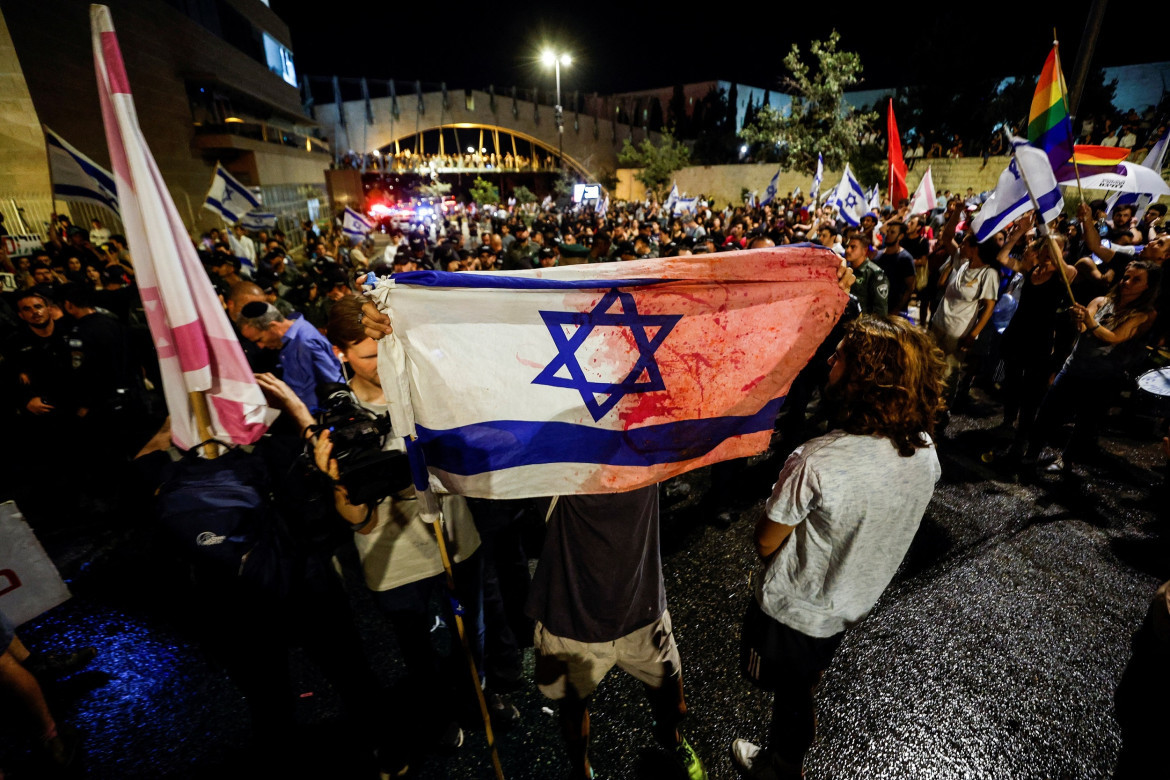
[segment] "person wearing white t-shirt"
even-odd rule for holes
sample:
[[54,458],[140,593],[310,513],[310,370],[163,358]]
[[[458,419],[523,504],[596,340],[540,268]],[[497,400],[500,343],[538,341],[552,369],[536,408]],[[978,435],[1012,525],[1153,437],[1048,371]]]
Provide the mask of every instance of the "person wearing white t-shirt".
[[960,244],[959,253],[941,267],[939,286],[943,288],[942,299],[931,321],[931,333],[946,356],[953,397],[952,409],[963,406],[972,378],[978,369],[979,352],[976,347],[981,335],[990,322],[998,296],[1000,277],[994,258],[998,253],[999,245],[990,239],[982,245],[978,244],[973,233],[969,233]]
[[846,630],[864,620],[894,576],[917,531],[941,471],[931,436],[942,401],[944,362],[928,335],[903,318],[863,315],[850,325],[831,359],[826,397],[836,416],[836,429],[807,443],[788,457],[756,528],[755,543],[765,567],[744,627],[744,636],[767,636],[766,647],[754,657],[746,652],[745,673],[763,687],[776,690],[766,749],[741,739],[732,743],[732,759],[749,777],[799,780],[805,755],[815,736],[813,692]]

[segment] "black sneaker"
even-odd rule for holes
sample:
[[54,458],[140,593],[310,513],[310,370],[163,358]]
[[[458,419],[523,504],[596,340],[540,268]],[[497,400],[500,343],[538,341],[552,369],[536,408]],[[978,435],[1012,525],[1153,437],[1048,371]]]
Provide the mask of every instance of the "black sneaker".
[[457,721],[449,721],[436,736],[435,743],[436,747],[443,750],[454,750],[462,746],[464,739],[464,734]]
[[36,677],[63,677],[77,671],[85,666],[97,656],[96,648],[89,646],[70,653],[60,654],[32,653],[22,665]]
[[484,695],[491,721],[494,727],[502,731],[507,730],[519,724],[521,717],[518,708],[508,697],[494,691],[485,690]]

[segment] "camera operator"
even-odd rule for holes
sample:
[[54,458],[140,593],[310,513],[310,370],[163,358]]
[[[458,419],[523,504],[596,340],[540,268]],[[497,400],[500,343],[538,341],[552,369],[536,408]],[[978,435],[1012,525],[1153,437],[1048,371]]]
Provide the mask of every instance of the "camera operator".
[[[213,460],[203,460],[194,450],[175,460],[169,419],[135,458],[142,489],[157,496],[155,523],[169,542],[158,554],[179,556],[186,566],[166,568],[183,573],[174,600],[186,611],[201,644],[224,668],[246,698],[251,717],[255,769],[271,775],[296,774],[299,751],[290,649],[301,647],[342,699],[349,731],[367,753],[348,760],[369,765],[376,758],[383,776],[401,776],[408,770],[389,747],[389,705],[366,656],[347,597],[329,561],[339,542],[350,534],[336,520],[325,497],[329,487],[306,454],[300,433],[315,422],[304,404],[287,384],[269,374],[255,375],[271,406],[288,412],[251,448],[237,447]],[[201,528],[241,503],[241,491],[208,490],[194,500],[188,496],[199,489],[193,478],[219,475],[216,483],[233,487],[234,477],[263,476],[243,482],[256,486],[262,499],[259,509],[243,517],[232,538],[206,539],[206,532],[196,537],[197,552],[175,530],[176,506],[203,517]],[[247,552],[243,557],[225,558],[238,533]],[[176,499],[185,486],[188,499]]]
[[[431,642],[432,615],[428,607],[432,593],[445,589],[442,561],[433,527],[420,518],[419,503],[411,486],[374,505],[353,503],[346,486],[334,483],[335,508],[357,531],[354,537],[367,586],[392,625],[408,671],[409,709],[419,715],[413,721],[419,732],[411,743],[451,748],[460,746],[463,736],[456,719],[457,701],[454,682],[442,674],[439,655]],[[482,610],[480,540],[464,497],[444,494],[441,498],[448,550],[454,565],[455,582],[482,682],[484,635]],[[381,416],[388,409],[377,371],[377,342],[367,337],[358,319],[365,297],[347,297],[334,304],[326,332],[340,360],[352,375],[349,386],[361,407]],[[324,431],[316,441],[317,466],[336,480],[344,478],[334,453],[334,434]],[[514,721],[520,716],[514,705],[495,692],[484,691],[494,721]],[[403,450],[402,440],[390,434],[385,449]],[[446,623],[453,631],[454,621],[449,614]]]

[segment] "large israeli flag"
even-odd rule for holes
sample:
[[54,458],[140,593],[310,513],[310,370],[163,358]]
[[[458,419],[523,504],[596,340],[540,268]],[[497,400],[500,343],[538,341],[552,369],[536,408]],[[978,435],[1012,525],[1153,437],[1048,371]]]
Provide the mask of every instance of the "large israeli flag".
[[778,181],[780,174],[779,168],[770,181],[768,185],[764,196],[760,203],[761,206],[766,206],[772,203],[776,198],[778,186]]
[[106,207],[120,216],[120,208],[117,195],[117,188],[113,175],[84,155],[45,125],[44,131],[48,153],[53,193],[62,200],[87,202]]
[[[790,385],[837,320],[847,299],[835,281],[839,258],[823,247],[799,246],[594,265],[578,265],[518,272],[461,273],[409,272],[379,281],[371,295],[393,323],[393,334],[379,342],[378,367],[395,434],[410,438],[415,458],[452,493],[489,498],[629,491],[711,463],[764,451],[769,444],[774,420]],[[415,474],[415,486],[428,484],[426,472]]]
[[814,203],[819,195],[821,185],[823,178],[823,155],[818,152],[818,161],[817,166],[810,189],[809,197]]
[[836,188],[831,201],[826,201],[835,205],[844,221],[851,226],[856,227],[860,225],[860,219],[868,209],[868,201],[866,193],[854,175],[847,162],[841,179]]
[[986,240],[1028,211],[1038,208],[1040,221],[1046,224],[1059,216],[1064,206],[1063,198],[1046,153],[1041,149],[1032,146],[1024,139],[1012,137],[1014,155],[1012,161],[1000,176],[996,188],[984,203],[972,221],[972,228],[979,243]]
[[344,211],[343,217],[342,230],[345,235],[351,239],[363,240],[374,228],[374,224],[353,209],[347,206]]
[[237,222],[250,211],[260,209],[261,203],[250,191],[227,172],[222,166],[217,163],[211,186],[203,207],[218,214],[227,222],[233,224]]

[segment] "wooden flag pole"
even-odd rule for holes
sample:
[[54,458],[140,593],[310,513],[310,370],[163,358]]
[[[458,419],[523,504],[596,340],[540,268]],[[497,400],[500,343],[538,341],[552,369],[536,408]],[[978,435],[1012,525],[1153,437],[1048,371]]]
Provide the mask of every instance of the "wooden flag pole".
[[188,393],[189,400],[195,417],[199,437],[202,442],[204,456],[208,459],[213,459],[217,457],[218,453],[217,445],[210,441],[213,437],[209,409],[206,397],[201,391],[193,391]]
[[[485,733],[489,748],[493,767],[498,780],[505,780],[495,740],[490,716],[470,642],[467,636],[461,615],[458,610],[453,610],[458,634],[467,659],[473,686],[476,692],[481,714],[485,727]],[[432,523],[434,529],[448,588],[453,599],[457,599],[457,595],[452,564],[447,549],[441,512],[439,519]]]

